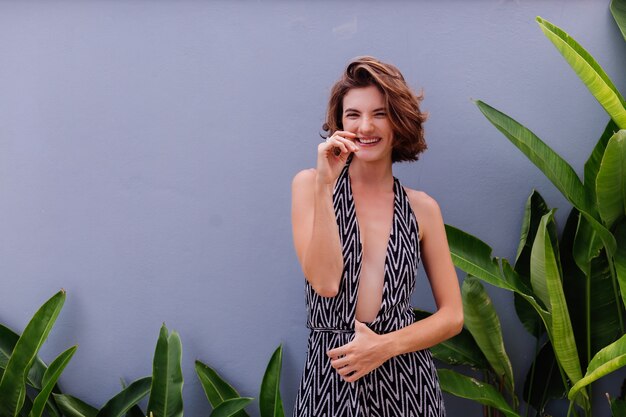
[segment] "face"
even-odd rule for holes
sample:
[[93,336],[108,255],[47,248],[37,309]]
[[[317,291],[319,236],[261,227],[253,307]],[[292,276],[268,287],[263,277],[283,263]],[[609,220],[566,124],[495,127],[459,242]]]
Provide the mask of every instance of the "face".
[[360,150],[356,155],[359,159],[372,161],[385,158],[391,158],[393,135],[393,131],[383,95],[375,85],[361,88],[355,88],[348,91],[343,98],[343,112],[342,119],[343,129],[357,135],[355,142]]

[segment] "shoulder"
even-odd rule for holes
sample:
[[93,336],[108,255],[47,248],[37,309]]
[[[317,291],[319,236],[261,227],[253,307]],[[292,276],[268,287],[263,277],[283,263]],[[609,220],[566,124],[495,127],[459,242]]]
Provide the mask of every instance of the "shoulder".
[[314,168],[310,168],[308,169],[304,169],[296,174],[293,178],[292,185],[294,188],[307,187],[312,184],[315,180],[315,176],[317,175],[317,170]]
[[423,241],[424,236],[432,234],[433,230],[441,229],[443,226],[443,219],[439,205],[435,199],[423,191],[418,191],[407,188],[404,189],[409,199],[410,206],[414,213],[418,224],[419,236],[419,240]]
[[405,191],[409,199],[411,207],[415,213],[419,217],[424,217],[440,216],[441,211],[439,206],[435,199],[423,191],[419,191],[404,187]]

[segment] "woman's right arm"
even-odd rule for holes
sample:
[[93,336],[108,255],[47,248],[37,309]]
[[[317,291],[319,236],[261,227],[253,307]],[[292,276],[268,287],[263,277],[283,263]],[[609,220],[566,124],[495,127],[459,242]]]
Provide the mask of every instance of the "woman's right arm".
[[[330,141],[321,143],[318,148],[318,168],[300,171],[295,177],[292,184],[292,225],[295,249],[305,277],[316,292],[325,297],[333,297],[338,293],[343,269],[343,261],[342,250],[333,204],[333,192],[334,184],[350,153],[356,151],[356,145],[346,138],[354,136],[349,132],[337,132]],[[333,151],[337,147],[341,152],[336,156]]]

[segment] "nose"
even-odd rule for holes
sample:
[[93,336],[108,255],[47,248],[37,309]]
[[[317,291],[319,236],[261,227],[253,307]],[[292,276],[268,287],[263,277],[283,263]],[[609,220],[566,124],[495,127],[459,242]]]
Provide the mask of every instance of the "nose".
[[361,120],[361,122],[359,126],[359,131],[364,134],[366,134],[370,133],[374,130],[374,126],[372,118],[368,116],[364,116]]

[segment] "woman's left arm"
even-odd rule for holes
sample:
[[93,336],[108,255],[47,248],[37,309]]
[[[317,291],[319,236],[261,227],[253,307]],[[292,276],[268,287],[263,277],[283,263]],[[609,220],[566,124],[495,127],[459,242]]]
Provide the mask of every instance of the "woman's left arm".
[[382,365],[386,360],[401,354],[428,348],[452,337],[460,332],[463,326],[463,309],[458,280],[451,258],[440,208],[434,199],[422,192],[407,190],[411,205],[419,221],[421,237],[421,258],[430,283],[437,309],[434,314],[399,330],[382,335],[376,334],[364,324],[357,321],[355,325],[355,337],[350,343],[326,352],[331,359],[331,364],[346,381],[352,382]]

